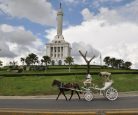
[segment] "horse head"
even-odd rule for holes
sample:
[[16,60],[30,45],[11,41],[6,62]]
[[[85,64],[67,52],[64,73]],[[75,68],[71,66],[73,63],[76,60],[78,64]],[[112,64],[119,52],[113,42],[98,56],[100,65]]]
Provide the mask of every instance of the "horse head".
[[52,86],[56,86],[54,85],[59,86],[61,85],[61,82],[57,80],[53,80]]

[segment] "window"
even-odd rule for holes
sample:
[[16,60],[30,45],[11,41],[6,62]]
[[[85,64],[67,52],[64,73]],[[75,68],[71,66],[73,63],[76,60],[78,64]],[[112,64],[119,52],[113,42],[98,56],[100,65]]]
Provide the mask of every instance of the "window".
[[63,52],[63,47],[61,47],[61,52]]
[[54,47],[55,53],[56,51],[56,47]]
[[53,52],[53,47],[51,47],[51,52]]
[[60,47],[58,47],[58,52],[60,52]]

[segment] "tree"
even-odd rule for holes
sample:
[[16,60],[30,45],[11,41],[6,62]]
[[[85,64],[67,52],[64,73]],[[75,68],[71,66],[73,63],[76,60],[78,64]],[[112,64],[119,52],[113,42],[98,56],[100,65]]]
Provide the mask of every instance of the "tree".
[[26,57],[25,61],[27,65],[36,65],[34,64],[38,62],[38,58],[36,54],[32,53],[30,54]]
[[9,62],[10,66],[16,66],[17,65],[17,61],[11,61]]
[[110,64],[112,68],[114,68],[116,64],[116,59],[114,58],[110,58]]
[[41,65],[43,65],[44,61],[45,60],[41,59]]
[[69,65],[69,73],[70,71],[70,65],[74,62],[73,58],[69,56],[70,57],[66,57],[66,60],[65,58],[64,62]]
[[122,67],[124,63],[125,62],[121,59],[116,59],[115,63],[115,67],[119,69],[122,68]]
[[10,61],[9,64],[11,69],[17,69],[18,67],[17,63],[19,62],[15,61]]
[[105,64],[109,66],[109,65],[113,68],[118,68],[119,69],[123,68],[126,69],[130,69],[130,68],[132,64],[132,63],[128,61],[127,62],[123,62],[125,61],[121,59],[111,58],[108,56],[104,58],[104,60]]
[[48,68],[48,64],[52,63],[51,62],[51,58],[48,56],[43,56],[43,59],[41,59],[41,62],[45,63],[46,68],[44,69]]
[[31,65],[31,62],[29,57],[27,56],[25,60],[26,65],[29,66]]
[[90,74],[90,62],[96,57],[94,56],[89,60],[86,58],[87,54],[87,50],[84,55],[79,49],[80,56],[81,55],[82,56],[87,64],[87,74]]
[[0,66],[4,65],[3,64],[3,63],[0,59]]
[[25,58],[21,57],[20,60],[21,61],[23,66],[24,66],[25,60]]
[[128,61],[124,63],[124,68],[126,69],[130,69],[132,64],[132,63]]
[[104,61],[107,66],[111,65],[110,64],[110,57],[108,56],[106,57],[105,57],[103,61]]

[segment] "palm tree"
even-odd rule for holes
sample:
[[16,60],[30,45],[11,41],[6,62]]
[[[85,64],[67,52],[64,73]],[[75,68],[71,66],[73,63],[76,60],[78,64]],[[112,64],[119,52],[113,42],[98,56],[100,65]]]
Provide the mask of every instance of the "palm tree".
[[16,66],[17,65],[17,61],[11,61],[8,63],[12,66]]
[[45,67],[47,68],[44,69],[48,68],[48,64],[52,63],[51,62],[51,58],[48,56],[43,56],[43,59],[41,59],[41,62],[45,63]]
[[13,69],[17,69],[18,67],[17,63],[19,62],[15,61],[10,61],[9,64],[10,64],[10,68]]
[[74,62],[73,58],[69,56],[70,57],[66,57],[66,60],[65,58],[64,62],[69,65],[69,73],[70,71],[70,65]]
[[41,65],[43,65],[44,61],[45,60],[41,59]]

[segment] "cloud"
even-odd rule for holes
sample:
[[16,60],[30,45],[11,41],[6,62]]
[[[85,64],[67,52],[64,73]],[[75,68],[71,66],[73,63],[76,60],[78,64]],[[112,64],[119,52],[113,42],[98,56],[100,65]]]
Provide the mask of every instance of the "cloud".
[[62,2],[70,3],[74,3],[85,2],[87,0],[65,0],[67,1],[63,0]]
[[70,5],[76,5],[80,3],[84,3],[88,0],[61,0],[62,2],[68,5],[72,4]]
[[[82,49],[86,47],[86,46],[90,47],[86,44],[88,44],[92,46],[96,49],[101,52],[103,59],[105,56],[109,56],[119,58],[124,60],[125,61],[131,61],[133,64],[133,68],[137,67],[136,63],[138,63],[138,57],[137,53],[138,49],[137,43],[138,45],[138,38],[137,40],[138,32],[138,26],[134,23],[127,22],[115,24],[110,24],[108,21],[104,20],[98,20],[94,19],[92,20],[84,21],[79,25],[75,26],[71,26],[67,28],[63,31],[63,35],[66,41],[70,42],[75,49],[78,50],[75,48],[75,44],[77,48],[80,41],[81,42],[84,44],[80,45]],[[56,35],[56,30],[53,29],[48,31],[48,35],[47,37],[51,40],[54,38],[52,37]],[[74,43],[77,42],[76,44]]]
[[13,58],[17,56],[14,52],[10,51],[10,50],[7,44],[3,42],[0,42],[0,50],[1,48],[0,53],[0,57],[9,57]]
[[[125,22],[132,22],[138,24],[138,15],[137,17],[138,11],[138,1],[136,0],[132,2],[123,6],[118,8],[110,9],[107,7],[102,7],[101,4],[98,10],[100,11],[98,13],[94,15],[94,13],[93,12],[89,12],[91,11],[87,8],[83,9],[81,12],[82,15],[84,20],[89,20],[93,19],[100,20],[105,20],[109,22],[111,24],[115,24]],[[110,0],[101,0],[97,1],[97,3],[109,2],[108,1]],[[116,2],[118,1],[112,1],[112,3]]]
[[1,51],[0,52],[0,57],[5,58],[19,58],[21,56],[25,56],[29,54],[27,53],[33,53],[31,52],[38,54],[42,54],[42,53],[44,49],[43,43],[34,35],[33,34],[32,32],[25,30],[25,28],[21,26],[20,27],[16,27],[9,25],[5,24],[1,24],[3,25],[0,25],[0,47]]
[[109,6],[107,5],[111,6],[114,6],[115,3],[118,3],[126,0],[96,0],[92,2],[92,7],[98,8],[102,6],[107,6],[105,5]]
[[82,42],[74,42],[71,44],[72,50],[71,49],[71,54],[73,57],[75,61],[75,63],[79,63],[79,65],[81,61],[84,65],[86,63],[82,57],[80,56],[79,49],[85,56],[86,51],[87,53],[86,57],[88,60],[95,56],[96,59],[100,54],[100,52],[94,48],[93,49],[92,45],[88,44],[85,44],[85,43],[81,41]]
[[21,18],[25,18],[33,22],[38,23],[44,25],[53,25],[51,26],[55,25],[56,13],[56,11],[52,8],[51,3],[47,2],[49,1],[43,0],[27,0],[29,1],[23,0],[7,0],[6,2],[2,1],[0,5],[0,10],[1,10],[6,14],[13,17]]
[[98,57],[100,53],[99,51],[92,47],[93,46],[89,44],[85,44],[85,43],[81,41],[82,42],[73,42],[72,45],[72,52],[71,50],[72,56],[80,56],[79,51],[80,50],[84,55],[86,52],[87,50],[87,57],[94,57],[92,56]]
[[90,12],[88,8],[84,8],[86,9],[83,9],[81,13],[83,17],[84,20],[90,20],[94,18],[94,14],[91,13],[93,12]]
[[[87,8],[83,9],[81,12],[82,15],[84,20],[83,21],[80,25],[72,26],[70,26],[63,31],[63,35],[66,41],[71,42],[69,43],[74,44],[71,46],[77,50],[76,48],[79,42],[83,42],[83,45],[79,45],[83,48],[82,49],[88,45],[85,44],[88,44],[92,46],[96,49],[101,52],[103,59],[105,56],[109,56],[117,58],[122,59],[125,61],[131,61],[133,64],[133,68],[138,68],[138,52],[137,54],[138,48],[138,27],[137,23],[138,17],[136,14],[138,14],[138,9],[137,4],[138,6],[138,1],[136,0],[124,6],[120,7],[117,9],[111,9],[104,7],[100,7],[99,12],[97,15],[92,12]],[[53,30],[49,30],[47,38],[48,37],[49,39],[54,38],[51,36],[54,36],[56,32],[52,29]],[[110,0],[99,0],[102,2],[108,1]],[[82,60],[79,60],[81,64]],[[111,1],[114,2],[118,2],[116,1]],[[72,52],[73,54],[74,56],[74,52]]]

